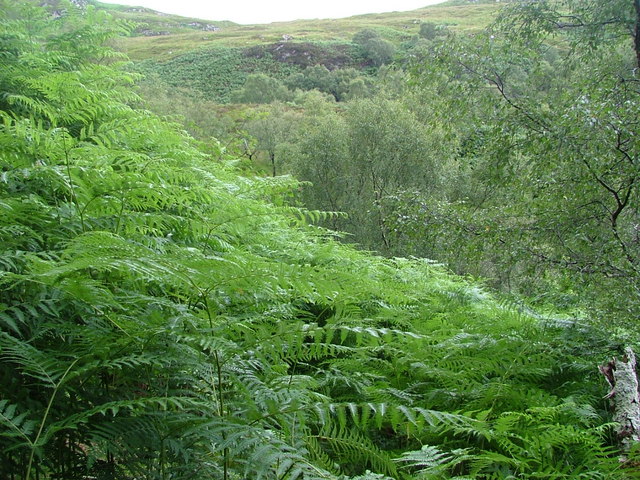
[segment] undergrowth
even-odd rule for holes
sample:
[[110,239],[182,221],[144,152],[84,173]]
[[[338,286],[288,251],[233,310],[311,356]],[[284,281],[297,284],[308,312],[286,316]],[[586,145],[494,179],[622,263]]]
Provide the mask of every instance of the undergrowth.
[[194,50],[163,62],[158,62],[151,60],[139,62],[134,69],[146,74],[156,74],[167,84],[171,86],[192,91],[203,98],[222,103],[228,102],[231,93],[244,85],[246,79],[249,74],[258,72],[267,74],[275,78],[284,78],[300,69],[293,64],[279,62],[273,59],[271,55],[252,55],[240,48],[216,47],[213,48]]

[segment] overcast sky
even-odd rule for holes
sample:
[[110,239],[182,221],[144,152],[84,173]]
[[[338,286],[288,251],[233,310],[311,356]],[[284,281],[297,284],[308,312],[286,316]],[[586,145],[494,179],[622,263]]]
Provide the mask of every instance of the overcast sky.
[[147,7],[162,12],[210,20],[229,20],[243,24],[267,23],[303,19],[328,18],[338,18],[361,14],[411,10],[443,2],[444,0],[289,0],[100,0],[104,2]]

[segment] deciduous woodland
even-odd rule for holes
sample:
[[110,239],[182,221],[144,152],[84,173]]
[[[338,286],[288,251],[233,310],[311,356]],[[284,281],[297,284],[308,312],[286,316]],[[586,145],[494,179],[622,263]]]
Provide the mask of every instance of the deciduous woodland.
[[640,350],[639,82],[640,4],[630,0],[551,0],[474,3],[458,0],[412,12],[347,19],[340,31],[315,30],[305,23],[258,29],[185,20],[107,5],[0,1],[0,478],[13,480],[94,479],[437,480],[579,479],[626,480],[640,477],[637,375],[634,354]]

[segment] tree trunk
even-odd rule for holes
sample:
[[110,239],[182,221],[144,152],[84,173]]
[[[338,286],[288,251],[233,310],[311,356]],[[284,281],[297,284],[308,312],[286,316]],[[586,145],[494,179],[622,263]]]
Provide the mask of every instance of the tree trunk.
[[270,162],[271,160],[272,172],[272,176],[275,177],[277,176],[276,166],[275,157],[275,152],[269,152]]
[[621,460],[626,460],[626,456],[634,443],[640,442],[640,404],[635,354],[631,348],[627,347],[621,360],[615,359],[603,366],[599,366],[600,372],[604,375],[611,387],[611,392],[606,396],[611,399],[614,407],[614,421],[618,424],[617,433],[624,456]]

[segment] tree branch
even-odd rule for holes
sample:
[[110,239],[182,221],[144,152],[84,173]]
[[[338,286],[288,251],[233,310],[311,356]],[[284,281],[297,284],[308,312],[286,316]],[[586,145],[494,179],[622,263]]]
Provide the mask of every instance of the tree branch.
[[564,22],[553,22],[557,27],[561,29],[566,28],[573,28],[596,27],[600,27],[608,25],[616,24],[620,23],[620,20],[616,19],[607,20],[599,22],[589,23],[584,22],[577,17],[571,16],[562,16],[558,18],[571,18],[577,21],[568,23]]
[[484,74],[472,68],[463,62],[459,61],[460,65],[472,73],[484,79],[495,86],[507,104],[522,114],[534,124],[538,126],[538,128],[534,128],[533,126],[528,126],[534,131],[542,135],[549,130],[548,126],[543,122],[535,117],[521,106],[513,101],[506,93],[505,84],[500,75],[496,72],[492,72],[495,78]]

